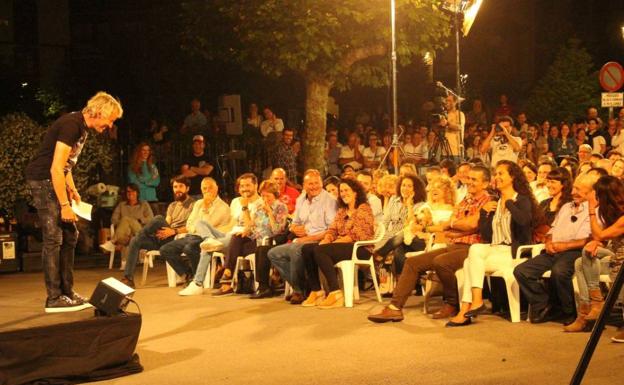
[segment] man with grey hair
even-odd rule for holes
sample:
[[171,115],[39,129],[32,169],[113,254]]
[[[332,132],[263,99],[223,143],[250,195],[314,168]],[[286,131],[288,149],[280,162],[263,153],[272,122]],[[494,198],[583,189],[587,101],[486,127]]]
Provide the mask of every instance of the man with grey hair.
[[[204,177],[201,183],[202,198],[195,202],[186,222],[187,235],[183,237],[167,243],[160,248],[160,254],[180,276],[186,275],[191,276],[197,269],[200,257],[200,244],[208,234],[202,233],[202,225],[207,224],[218,229],[225,229],[230,222],[230,208],[218,195],[218,186],[215,180],[210,177]],[[193,279],[185,289],[178,293],[180,295],[194,295],[203,293],[203,286],[196,284]],[[183,253],[190,262],[189,267],[182,259]]]
[[591,161],[592,151],[592,147],[587,144],[583,144],[579,146],[579,147],[577,155],[578,155],[579,164],[583,162],[587,162]]
[[307,244],[314,244],[320,241],[333,221],[337,210],[337,203],[334,197],[323,189],[321,176],[318,170],[310,169],[305,172],[303,182],[304,191],[297,200],[294,218],[289,230],[294,236],[293,242],[274,247],[268,253],[268,257],[275,268],[279,271],[282,278],[289,282],[293,289],[293,293],[289,300],[291,304],[300,304],[304,301],[305,277],[305,268],[302,256],[302,248]]
[[[573,322],[576,318],[574,295],[572,280],[575,260],[580,257],[582,249],[591,236],[591,232],[588,203],[587,199],[593,190],[593,186],[598,178],[594,176],[581,175],[576,178],[573,187],[572,196],[573,200],[565,204],[561,207],[554,220],[545,242],[545,251],[539,255],[517,266],[514,270],[514,274],[522,291],[531,306],[529,320],[533,323],[541,323],[553,320],[559,320],[566,325]],[[542,282],[542,275],[548,270],[552,271],[550,280],[556,291],[559,303],[557,307]]]

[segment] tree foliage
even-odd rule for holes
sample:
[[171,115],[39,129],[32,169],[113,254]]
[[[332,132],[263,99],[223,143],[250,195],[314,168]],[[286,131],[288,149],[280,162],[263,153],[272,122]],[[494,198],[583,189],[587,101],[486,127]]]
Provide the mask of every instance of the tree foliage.
[[24,177],[24,171],[28,163],[33,157],[37,147],[41,141],[45,130],[25,114],[21,113],[13,113],[5,116],[0,119],[0,170],[0,208],[4,209],[12,215],[15,202],[20,199],[30,199],[29,194]]
[[[385,0],[313,0],[293,0],[289,1],[269,0],[252,0],[242,1],[217,0],[184,3],[183,16],[185,28],[183,35],[185,48],[208,59],[234,60],[242,64],[247,70],[264,72],[270,75],[279,76],[290,70],[307,78],[320,77],[343,89],[353,84],[384,86],[388,84],[388,51],[390,44],[390,18],[389,1]],[[448,18],[439,9],[439,0],[396,0],[398,62],[403,65],[409,64],[415,56],[421,57],[426,52],[441,48],[449,30]]]
[[[323,153],[326,123],[325,115],[328,95],[333,88],[344,90],[355,84],[366,86],[387,86],[389,82],[390,20],[390,2],[386,0],[292,0],[286,1],[272,0],[214,1],[188,1],[183,4],[183,48],[208,60],[234,61],[250,72],[259,72],[278,77],[289,72],[302,77],[306,85],[306,127],[303,134],[305,168],[323,169],[324,162]],[[396,0],[397,60],[400,65],[406,65],[416,58],[422,58],[426,52],[433,52],[444,45],[450,29],[448,18],[440,9],[441,0]]]
[[591,55],[581,46],[580,41],[572,39],[560,49],[546,74],[536,85],[527,101],[526,108],[530,118],[539,121],[548,119],[556,122],[563,121],[570,121],[580,116],[584,116],[586,109],[590,106],[598,105],[600,92],[598,78]]

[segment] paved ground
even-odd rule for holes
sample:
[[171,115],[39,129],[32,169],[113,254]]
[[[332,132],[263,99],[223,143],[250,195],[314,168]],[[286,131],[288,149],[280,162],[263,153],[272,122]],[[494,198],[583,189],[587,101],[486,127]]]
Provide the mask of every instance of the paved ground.
[[[378,326],[366,321],[366,315],[379,305],[366,295],[353,309],[318,310],[286,304],[281,298],[254,301],[238,296],[215,298],[208,295],[184,298],[177,296],[177,290],[166,287],[165,268],[160,264],[149,274],[147,287],[138,289],[134,299],[141,305],[143,325],[137,351],[145,368],[143,373],[105,382],[114,384],[423,384],[568,384],[589,334],[565,334],[558,324],[531,325],[526,322],[515,324],[495,316],[481,316],[476,324],[463,328],[447,329],[442,321],[436,321],[422,315],[421,297],[413,297],[408,304],[405,322]],[[42,273],[0,275],[0,330],[63,321],[65,315],[43,315],[44,295]],[[624,357],[624,344],[613,344],[608,340],[616,331],[609,326],[603,335],[583,384],[623,384],[621,368]],[[77,291],[88,296],[99,280],[111,276],[119,276],[117,271],[92,269],[76,271]]]

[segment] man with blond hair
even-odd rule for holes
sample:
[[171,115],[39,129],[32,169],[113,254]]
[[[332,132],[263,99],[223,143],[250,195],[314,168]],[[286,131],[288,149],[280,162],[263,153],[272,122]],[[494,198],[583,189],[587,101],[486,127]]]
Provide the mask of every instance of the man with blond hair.
[[73,181],[72,170],[76,163],[90,132],[101,133],[110,128],[115,120],[122,117],[123,110],[119,101],[105,92],[99,92],[88,101],[82,111],[70,113],[62,116],[54,122],[46,132],[34,159],[26,166],[25,175],[41,224],[43,239],[42,259],[47,293],[45,311],[50,313],[80,310],[90,306],[85,299],[73,291],[73,269],[74,253],[78,235],[75,223],[78,219],[72,210],[71,201],[80,203],[81,199]]

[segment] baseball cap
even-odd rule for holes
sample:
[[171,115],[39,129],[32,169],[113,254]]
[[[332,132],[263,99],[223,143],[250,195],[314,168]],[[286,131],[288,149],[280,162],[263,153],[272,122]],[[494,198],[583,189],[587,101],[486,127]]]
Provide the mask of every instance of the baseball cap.
[[201,135],[197,135],[193,136],[193,142],[195,141],[199,141],[204,142],[204,137]]

